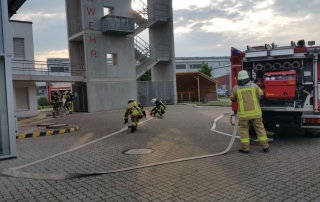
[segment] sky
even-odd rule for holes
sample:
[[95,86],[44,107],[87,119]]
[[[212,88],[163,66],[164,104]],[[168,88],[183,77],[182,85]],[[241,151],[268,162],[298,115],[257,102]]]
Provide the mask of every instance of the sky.
[[[303,39],[306,41],[315,41],[316,45],[320,45],[320,23],[318,22],[320,18],[320,0],[221,0],[173,0],[174,29],[175,57],[196,57],[229,56],[231,46],[241,50],[245,50],[247,45],[252,46],[275,43],[279,46],[289,46],[291,41],[296,41]],[[46,61],[46,58],[68,58],[68,49],[67,30],[65,8],[65,0],[27,0],[14,16],[10,19],[17,20],[33,21],[33,25],[35,60],[40,61]],[[141,34],[142,38],[148,41],[147,30]]]

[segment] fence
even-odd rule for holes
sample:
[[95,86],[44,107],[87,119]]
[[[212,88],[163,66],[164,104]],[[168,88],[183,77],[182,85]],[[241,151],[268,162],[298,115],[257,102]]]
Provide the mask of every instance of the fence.
[[137,83],[138,93],[137,97],[139,102],[144,106],[152,106],[151,99],[155,98],[159,100],[160,100],[166,104],[174,104],[174,86],[173,81],[160,81],[156,82],[146,81],[138,81]]

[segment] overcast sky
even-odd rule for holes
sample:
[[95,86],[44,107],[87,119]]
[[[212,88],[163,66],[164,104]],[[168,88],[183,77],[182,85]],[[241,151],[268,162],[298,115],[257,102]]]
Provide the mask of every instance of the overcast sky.
[[[320,0],[209,0],[173,0],[174,18],[175,52],[176,57],[217,56],[230,56],[230,47],[235,47],[241,50],[245,50],[246,45],[255,46],[273,42],[278,45],[289,45],[291,41],[297,41],[303,38],[305,41],[316,40],[316,45],[320,45],[320,14],[319,10],[320,6]],[[68,57],[65,5],[64,0],[27,0],[24,4],[11,19],[16,20],[33,21],[34,47],[36,60],[44,61],[49,57]],[[145,37],[146,33],[141,35]]]

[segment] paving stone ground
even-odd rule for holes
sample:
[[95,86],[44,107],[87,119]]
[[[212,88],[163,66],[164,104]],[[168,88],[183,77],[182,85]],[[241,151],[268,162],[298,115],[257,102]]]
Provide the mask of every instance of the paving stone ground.
[[[316,137],[309,137],[286,134],[275,136],[269,153],[263,153],[257,143],[251,144],[251,152],[247,155],[238,152],[239,144],[238,138],[228,154],[218,156],[110,174],[58,181],[48,181],[0,176],[0,201],[229,201],[320,201],[320,146],[320,139]],[[182,158],[191,157],[221,152],[227,147],[231,137],[215,133],[210,131],[213,119],[231,109],[220,107],[197,107],[176,105],[168,106],[165,118],[154,118],[140,125],[137,131],[133,134],[128,130],[76,150],[22,169],[21,171],[37,173],[66,172],[94,172],[143,165]],[[95,113],[75,114],[71,116],[54,119],[57,123],[66,123],[79,126],[81,130],[76,132],[62,135],[17,140],[19,158],[10,160],[0,161],[0,169],[20,166],[70,149],[116,132],[124,127],[123,122],[124,110]],[[129,149],[141,149],[143,148],[155,149],[155,152],[144,155],[125,155],[120,152]],[[230,134],[232,130],[227,117],[220,120],[216,129]]]

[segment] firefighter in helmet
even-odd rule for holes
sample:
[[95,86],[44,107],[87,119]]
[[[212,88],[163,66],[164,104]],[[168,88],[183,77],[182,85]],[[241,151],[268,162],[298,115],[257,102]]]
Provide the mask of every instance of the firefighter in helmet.
[[131,127],[131,131],[133,134],[136,129],[137,129],[139,120],[140,119],[144,117],[146,118],[146,114],[144,110],[142,105],[138,102],[133,99],[129,99],[128,102],[128,104],[126,108],[125,115],[125,120],[124,124],[128,123],[128,117],[130,114],[131,118],[131,126],[129,126],[129,128]]
[[260,87],[250,81],[249,75],[246,70],[243,70],[238,73],[237,81],[237,85],[233,88],[231,97],[230,98],[232,102],[238,102],[239,107],[237,112],[239,121],[238,129],[239,128],[241,148],[240,147],[239,152],[245,153],[249,153],[250,142],[249,133],[249,120],[254,128],[259,141],[261,145],[264,152],[268,152],[269,147],[268,140],[264,126],[262,122],[262,114],[259,102],[263,95],[263,93]]
[[156,105],[150,112],[150,114],[154,114],[158,113],[161,117],[165,112],[166,107],[164,103],[159,100],[158,100],[154,98],[151,101],[152,104],[155,105]]
[[52,102],[51,102],[53,106],[52,113],[53,118],[56,118],[56,110],[58,109],[59,105],[59,98],[58,91],[54,91],[54,92],[51,97]]
[[72,114],[73,110],[72,109],[72,103],[73,99],[72,101],[73,95],[71,93],[70,89],[69,91],[65,91],[65,95],[66,101],[64,106],[67,110],[69,114]]

